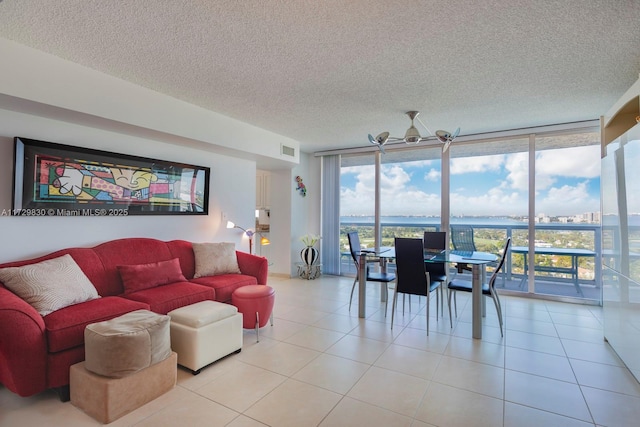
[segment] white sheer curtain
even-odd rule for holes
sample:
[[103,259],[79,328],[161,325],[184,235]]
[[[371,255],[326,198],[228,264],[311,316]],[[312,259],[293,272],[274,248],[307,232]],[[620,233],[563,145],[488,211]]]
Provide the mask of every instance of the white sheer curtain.
[[328,155],[322,157],[322,167],[321,172],[322,176],[321,203],[321,232],[322,236],[321,247],[321,256],[324,274],[336,275],[340,275],[340,252],[339,248],[340,226],[340,155]]

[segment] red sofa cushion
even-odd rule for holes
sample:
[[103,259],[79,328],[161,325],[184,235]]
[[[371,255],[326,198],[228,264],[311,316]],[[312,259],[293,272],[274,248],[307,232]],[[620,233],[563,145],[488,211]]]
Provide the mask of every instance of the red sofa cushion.
[[192,279],[192,282],[208,286],[215,289],[216,297],[216,301],[230,303],[232,294],[234,290],[240,287],[248,285],[254,285],[258,284],[256,277],[247,275],[229,274],[223,275],[209,276]]
[[149,309],[149,304],[129,300],[124,298],[112,296],[89,301],[64,308],[51,313],[43,318],[45,324],[48,349],[50,353],[58,352],[84,344],[84,330],[87,324],[108,320],[129,312],[140,309]]
[[155,262],[146,264],[128,265],[123,265],[117,266],[118,271],[123,282],[124,289],[125,293],[129,293],[158,286],[176,282],[183,282],[187,280],[183,275],[178,258],[173,258],[172,260]]
[[117,266],[122,265],[127,265],[144,264],[162,261],[170,260],[177,257],[172,256],[166,243],[155,239],[147,238],[124,238],[103,243],[93,248],[93,249],[104,267],[104,280],[114,284],[119,288],[115,295],[119,295],[124,293],[124,289]]
[[189,282],[175,282],[177,283],[168,284],[123,295],[122,297],[148,304],[151,311],[161,314],[165,314],[175,309],[206,300],[216,300],[216,293],[215,289]]

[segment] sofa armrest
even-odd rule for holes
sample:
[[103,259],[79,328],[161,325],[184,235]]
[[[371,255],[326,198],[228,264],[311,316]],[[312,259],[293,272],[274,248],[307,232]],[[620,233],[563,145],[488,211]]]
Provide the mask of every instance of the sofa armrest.
[[32,395],[47,389],[46,379],[47,350],[44,319],[34,308],[7,289],[0,285],[0,382],[13,392],[24,397]]
[[268,268],[268,262],[266,258],[239,251],[236,251],[238,264],[242,274],[249,275],[256,277],[258,284],[265,285],[267,284]]

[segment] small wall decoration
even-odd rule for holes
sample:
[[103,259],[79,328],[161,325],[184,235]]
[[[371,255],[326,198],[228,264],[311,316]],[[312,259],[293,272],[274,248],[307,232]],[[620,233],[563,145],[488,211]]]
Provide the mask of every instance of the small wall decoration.
[[300,176],[296,176],[295,181],[296,179],[297,185],[297,186],[296,190],[299,191],[301,196],[306,197],[307,190],[302,178]]
[[14,142],[14,186],[13,215],[40,216],[165,215],[207,215],[210,168],[70,146],[15,137]]

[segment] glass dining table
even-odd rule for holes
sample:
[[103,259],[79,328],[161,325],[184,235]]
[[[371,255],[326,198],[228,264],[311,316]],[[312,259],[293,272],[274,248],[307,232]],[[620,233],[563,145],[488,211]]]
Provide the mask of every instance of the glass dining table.
[[[424,262],[456,264],[466,264],[472,266],[472,337],[478,339],[482,339],[482,317],[485,311],[482,296],[482,285],[486,279],[485,268],[487,264],[497,261],[498,257],[490,253],[475,251],[466,251],[446,250],[440,251],[424,250]],[[377,249],[365,249],[361,250],[359,258],[358,309],[359,318],[364,318],[366,314],[365,300],[366,292],[366,263],[371,256],[379,259],[381,271],[386,272],[388,261],[396,258],[395,247],[381,247]],[[385,298],[386,292],[381,292],[381,297]],[[380,286],[388,286],[385,282]]]

